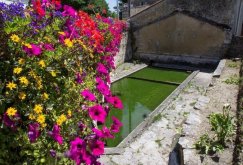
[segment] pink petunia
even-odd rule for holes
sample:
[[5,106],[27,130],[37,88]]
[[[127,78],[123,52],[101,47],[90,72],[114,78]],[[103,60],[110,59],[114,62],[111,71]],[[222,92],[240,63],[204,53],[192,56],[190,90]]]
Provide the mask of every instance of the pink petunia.
[[80,93],[84,98],[85,99],[91,101],[95,101],[96,99],[95,95],[88,90],[86,90],[88,89],[84,90]]
[[106,116],[107,115],[105,111],[101,105],[96,105],[94,106],[89,108],[89,115],[91,118],[92,119],[98,121],[102,123],[104,123]]

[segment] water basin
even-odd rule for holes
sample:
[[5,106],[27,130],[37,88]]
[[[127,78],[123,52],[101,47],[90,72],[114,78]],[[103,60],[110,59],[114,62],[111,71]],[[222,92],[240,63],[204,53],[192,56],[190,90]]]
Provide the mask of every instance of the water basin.
[[112,116],[116,116],[123,124],[120,133],[116,134],[115,139],[109,139],[106,143],[107,147],[115,147],[135,129],[145,118],[171,94],[178,86],[182,82],[188,77],[189,73],[184,71],[147,67],[124,78],[117,81],[112,84],[111,89],[113,94],[119,96],[123,103],[125,109],[121,110],[114,109],[110,111],[108,119],[106,124],[109,126],[113,121],[109,120]]

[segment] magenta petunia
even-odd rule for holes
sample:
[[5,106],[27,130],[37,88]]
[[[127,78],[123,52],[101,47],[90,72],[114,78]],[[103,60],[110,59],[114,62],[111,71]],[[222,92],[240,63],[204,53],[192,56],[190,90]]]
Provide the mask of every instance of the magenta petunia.
[[80,94],[84,97],[84,99],[91,101],[95,101],[96,99],[95,95],[87,89],[83,90]]
[[92,130],[98,138],[114,138],[114,137],[111,133],[110,129],[109,129],[105,126],[103,126],[102,130],[96,129],[98,128],[93,128]]
[[97,85],[96,87],[99,92],[103,95],[105,96],[110,95],[111,91],[110,93],[110,90],[107,85],[103,84],[99,84],[101,85]]
[[62,143],[63,145],[63,138],[60,134],[60,127],[56,124],[55,124],[52,131],[49,131],[48,134],[56,141],[61,145]]
[[29,124],[28,129],[28,136],[31,143],[34,143],[40,135],[40,125],[37,123],[31,123],[33,124]]
[[111,96],[113,97],[108,97],[106,98],[107,102],[113,105],[114,107],[122,110],[123,109],[123,105],[121,100],[116,96]]
[[106,74],[104,75],[108,74],[108,70],[106,68],[102,63],[98,63],[97,69],[98,73],[102,74]]
[[119,121],[116,117],[112,116],[113,125],[112,123],[111,127],[111,131],[115,133],[118,133],[120,130],[120,126],[121,128],[123,124]]
[[49,51],[54,51],[55,50],[52,44],[44,44],[44,48]]
[[78,137],[77,137],[72,141],[71,141],[70,145],[70,149],[68,153],[67,154],[68,157],[76,162],[77,165],[80,165],[82,163],[91,164],[91,155],[87,153],[86,149],[86,145],[84,140],[83,140]]
[[93,155],[98,156],[104,153],[104,142],[103,142],[99,140],[94,141],[96,142],[92,142],[91,146],[91,150]]
[[102,123],[104,123],[106,116],[107,115],[105,111],[101,105],[96,105],[94,106],[89,108],[89,115],[91,118],[92,119],[98,121]]
[[74,10],[71,6],[65,5],[63,7],[64,12],[63,10],[62,15],[65,16],[69,16],[73,17],[77,15],[75,14],[77,14],[75,8]]
[[104,125],[102,129],[103,135],[103,137],[106,138],[113,138],[115,137],[111,134],[111,130],[109,129],[105,126]]
[[26,46],[23,46],[24,53],[25,52],[30,56],[34,56],[32,55],[37,56],[39,56],[42,52],[41,48],[38,46],[34,44],[33,45],[32,43],[30,48]]
[[93,128],[92,131],[94,132],[97,137],[102,138],[103,138],[103,134],[102,130],[96,129],[98,128]]

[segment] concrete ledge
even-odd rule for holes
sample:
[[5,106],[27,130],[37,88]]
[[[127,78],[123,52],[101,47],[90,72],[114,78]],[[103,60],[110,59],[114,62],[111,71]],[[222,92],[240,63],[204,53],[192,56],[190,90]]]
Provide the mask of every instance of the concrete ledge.
[[105,155],[118,155],[124,152],[124,149],[122,148],[115,147],[113,148],[105,148]]
[[122,149],[126,147],[137,137],[152,123],[154,118],[173,102],[173,101],[179,94],[188,84],[199,72],[200,71],[194,71],[193,73],[188,76],[186,80],[185,80],[169,95],[154,111],[150,113],[148,117],[133,130],[118,146],[111,149],[107,148],[104,150],[108,152],[105,152],[105,154],[113,155],[114,154],[120,154],[116,151],[121,151],[122,153]]
[[224,67],[225,67],[226,61],[225,59],[224,59],[220,61],[216,69],[213,74],[213,77],[220,77],[221,74]]

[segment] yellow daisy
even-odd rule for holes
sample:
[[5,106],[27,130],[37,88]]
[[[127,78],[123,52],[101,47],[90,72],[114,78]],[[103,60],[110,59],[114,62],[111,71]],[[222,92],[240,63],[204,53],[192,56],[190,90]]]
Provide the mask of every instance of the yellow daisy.
[[20,100],[24,100],[26,98],[26,94],[24,92],[20,92],[18,96]]
[[53,70],[50,72],[53,77],[56,77],[56,72]]
[[72,115],[72,114],[71,110],[68,110],[68,116],[71,117]]
[[43,109],[42,105],[38,104],[36,104],[34,108],[34,112],[38,114],[42,113]]
[[10,35],[12,36],[10,37],[12,41],[17,42],[21,41],[19,40],[21,39],[17,36],[19,35],[12,34],[14,35]]
[[14,116],[16,114],[17,110],[15,108],[9,107],[6,112],[7,115],[10,116]]
[[36,117],[35,118],[34,114],[29,114],[29,118],[30,120],[34,120]]
[[15,89],[16,87],[17,89],[17,83],[16,85],[13,81],[11,82],[10,82],[5,86],[11,90]]
[[40,60],[38,64],[39,64],[40,67],[45,68],[46,66],[45,62],[43,61],[45,60]]
[[64,40],[64,44],[68,47],[72,47],[73,46],[73,42],[68,38]]
[[40,124],[41,124],[41,125],[45,123],[45,116],[41,114],[41,115],[38,116],[36,121]]
[[46,100],[50,97],[49,96],[48,94],[44,92],[42,95],[42,97],[45,101]]
[[20,74],[22,72],[22,68],[18,67],[17,67],[13,69],[13,73],[16,74]]
[[58,117],[57,121],[57,125],[59,125],[59,126],[63,124],[67,119],[65,115],[63,113],[62,115]]
[[25,63],[25,59],[21,58],[18,60],[19,65],[20,64],[21,65]]
[[23,76],[19,78],[20,82],[26,86],[28,86],[29,82],[27,78],[24,76]]

